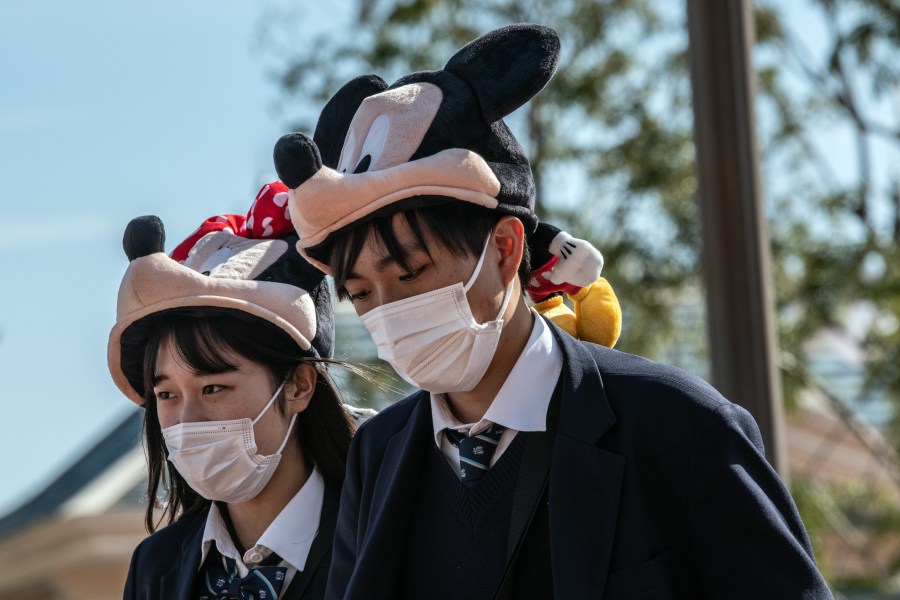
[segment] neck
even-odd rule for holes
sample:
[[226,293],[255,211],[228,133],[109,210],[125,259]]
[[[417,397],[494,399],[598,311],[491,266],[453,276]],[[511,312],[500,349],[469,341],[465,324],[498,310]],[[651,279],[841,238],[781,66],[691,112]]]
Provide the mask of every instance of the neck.
[[514,307],[512,316],[505,322],[497,349],[489,367],[481,381],[471,390],[464,392],[453,392],[445,394],[450,411],[463,423],[474,423],[482,418],[505,382],[522,352],[530,336],[534,323],[534,316],[520,296]]
[[263,490],[254,498],[245,502],[228,504],[228,512],[238,539],[234,540],[242,553],[254,546],[265,531],[310,477],[310,470],[306,465],[298,443],[295,438],[285,448],[277,468],[271,479]]

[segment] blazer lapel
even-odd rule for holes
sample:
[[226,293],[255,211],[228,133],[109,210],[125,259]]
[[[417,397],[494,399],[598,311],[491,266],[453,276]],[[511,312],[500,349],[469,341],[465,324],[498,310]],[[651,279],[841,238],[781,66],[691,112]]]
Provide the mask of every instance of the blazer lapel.
[[625,458],[597,447],[599,440],[614,425],[616,420],[605,394],[597,365],[588,350],[579,342],[552,326],[563,350],[563,389],[549,484],[550,536],[554,592],[557,598],[601,598],[605,587],[616,529],[621,486],[625,465]]
[[346,598],[393,598],[397,575],[403,571],[402,555],[406,533],[428,444],[432,429],[429,397],[427,392],[419,392],[416,404],[406,426],[392,437],[386,447],[383,461],[371,493],[371,504],[369,519],[356,563],[357,567],[348,585]]
[[198,526],[191,534],[187,536],[182,544],[181,560],[177,562],[173,569],[162,577],[160,583],[160,600],[193,600],[193,588],[200,564],[202,539],[202,535],[205,527],[206,519],[198,519]]

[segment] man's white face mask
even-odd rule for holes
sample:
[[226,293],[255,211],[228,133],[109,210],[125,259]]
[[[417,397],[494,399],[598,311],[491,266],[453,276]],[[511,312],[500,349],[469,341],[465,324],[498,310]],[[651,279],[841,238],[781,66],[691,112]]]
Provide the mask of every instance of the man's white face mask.
[[402,378],[413,385],[433,393],[443,393],[471,390],[480,382],[492,360],[498,344],[503,324],[502,317],[509,303],[514,283],[514,278],[507,287],[497,318],[480,325],[475,321],[466,294],[476,280],[482,268],[487,246],[486,242],[472,275],[465,284],[459,283],[380,306],[364,314],[361,318],[376,344],[379,357],[389,362]]

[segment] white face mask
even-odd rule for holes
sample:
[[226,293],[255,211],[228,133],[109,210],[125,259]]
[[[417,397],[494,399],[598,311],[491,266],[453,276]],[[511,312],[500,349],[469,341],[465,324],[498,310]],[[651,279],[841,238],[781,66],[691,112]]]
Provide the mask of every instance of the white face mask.
[[379,357],[389,362],[403,379],[420,388],[433,393],[441,393],[471,390],[480,382],[491,362],[499,341],[503,323],[502,317],[508,305],[512,292],[514,279],[509,282],[497,318],[482,324],[475,322],[466,294],[478,277],[483,263],[487,247],[486,243],[473,273],[465,285],[459,283],[377,307],[360,317],[376,344]]
[[182,423],[161,430],[169,453],[169,459],[191,488],[206,499],[227,502],[245,502],[257,496],[270,480],[280,460],[282,451],[287,443],[297,415],[293,415],[283,442],[275,454],[264,456],[257,454],[253,427],[271,406],[284,386],[283,382],[266,405],[255,419],[246,418],[237,420]]

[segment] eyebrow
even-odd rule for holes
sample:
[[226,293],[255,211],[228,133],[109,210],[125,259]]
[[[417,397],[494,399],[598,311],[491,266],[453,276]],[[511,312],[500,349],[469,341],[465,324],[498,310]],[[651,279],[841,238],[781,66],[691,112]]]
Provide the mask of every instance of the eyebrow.
[[[228,368],[220,370],[207,372],[201,371],[196,371],[194,375],[201,377],[205,377],[225,374],[239,372],[240,368]],[[156,374],[153,379],[153,385],[155,386],[170,379],[168,375],[164,374]]]
[[[427,250],[417,241],[413,241],[400,245],[406,259],[413,253],[423,253],[427,254]],[[374,263],[376,272],[383,272],[389,265],[399,263],[398,259],[388,252]],[[363,276],[352,270],[346,274],[345,280],[358,279],[363,279]]]

